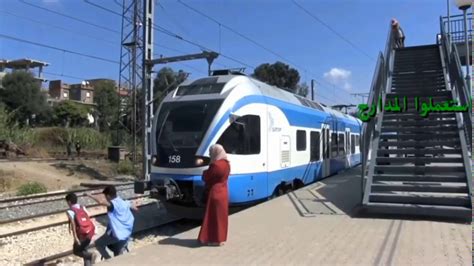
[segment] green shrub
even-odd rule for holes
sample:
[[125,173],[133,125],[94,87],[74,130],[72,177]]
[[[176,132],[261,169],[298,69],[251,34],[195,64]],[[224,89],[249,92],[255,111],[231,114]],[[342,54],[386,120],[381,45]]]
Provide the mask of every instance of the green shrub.
[[124,161],[120,161],[117,166],[117,173],[127,175],[132,175],[134,174],[133,163],[129,160],[122,160]]
[[33,194],[42,193],[47,192],[47,188],[42,184],[37,182],[30,182],[19,187],[17,192],[17,196],[23,196]]
[[16,123],[12,120],[12,114],[7,113],[7,112],[3,105],[0,102],[0,139],[7,140],[11,141],[17,145],[21,146],[34,143],[36,140],[36,135],[34,131],[29,128],[25,127],[21,127]]
[[49,128],[44,128],[36,129],[39,135],[37,145],[51,147],[55,151],[64,151],[67,143],[70,141],[74,143],[79,141],[83,150],[96,151],[101,150],[105,150],[110,144],[110,138],[109,134],[102,133],[92,128],[66,128],[53,127]]

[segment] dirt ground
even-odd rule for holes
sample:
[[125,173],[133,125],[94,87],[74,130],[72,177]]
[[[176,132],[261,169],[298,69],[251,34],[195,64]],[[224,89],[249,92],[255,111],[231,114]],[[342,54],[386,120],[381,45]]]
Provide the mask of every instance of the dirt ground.
[[47,187],[48,191],[63,190],[74,188],[79,188],[80,183],[84,182],[103,181],[126,181],[127,177],[117,176],[116,169],[116,164],[103,160],[85,160],[63,161],[57,161],[28,161],[22,162],[0,161],[0,188],[1,196],[10,195],[15,192],[18,187],[28,182],[39,182],[43,184]]

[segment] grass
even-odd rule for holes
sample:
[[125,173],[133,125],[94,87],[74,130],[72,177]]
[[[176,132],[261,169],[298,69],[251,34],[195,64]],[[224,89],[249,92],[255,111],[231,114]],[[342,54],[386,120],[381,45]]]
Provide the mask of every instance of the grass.
[[29,182],[31,183],[27,183],[19,187],[17,192],[17,196],[24,196],[34,194],[42,193],[47,192],[47,188],[41,183],[35,182]]
[[118,174],[129,175],[134,175],[134,170],[133,163],[129,160],[121,160],[117,165],[117,172]]

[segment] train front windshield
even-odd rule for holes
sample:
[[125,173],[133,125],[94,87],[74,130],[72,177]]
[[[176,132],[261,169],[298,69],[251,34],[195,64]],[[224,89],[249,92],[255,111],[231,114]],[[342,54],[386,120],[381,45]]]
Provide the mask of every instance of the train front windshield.
[[205,100],[181,102],[175,102],[163,103],[158,118],[156,126],[157,160],[156,165],[162,167],[181,168],[196,167],[195,163],[196,159],[195,154],[212,120],[216,114],[223,100]]

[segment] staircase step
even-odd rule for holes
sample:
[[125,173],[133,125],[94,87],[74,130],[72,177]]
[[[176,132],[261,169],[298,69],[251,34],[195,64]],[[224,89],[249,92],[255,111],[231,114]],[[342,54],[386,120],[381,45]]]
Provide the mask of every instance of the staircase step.
[[459,157],[427,157],[409,157],[405,158],[391,157],[380,157],[376,158],[376,163],[414,163],[463,163],[463,158]]
[[448,91],[434,92],[429,95],[417,93],[415,92],[408,91],[404,93],[397,93],[391,92],[393,93],[387,93],[386,97],[388,98],[401,97],[408,96],[406,97],[413,98],[418,96],[421,100],[421,98],[436,97],[442,96],[447,97],[452,97],[452,95],[451,91]]
[[402,181],[409,182],[462,182],[466,183],[466,177],[459,175],[446,175],[448,174],[440,175],[414,175],[404,174],[406,175],[400,174],[401,175],[393,174],[377,174],[373,176],[373,182],[384,181],[397,181],[404,182]]
[[446,91],[446,87],[445,84],[435,86],[415,85],[410,84],[408,85],[392,86],[391,92],[401,94],[408,92],[414,92],[427,95],[433,92]]
[[384,112],[383,118],[392,119],[398,118],[403,119],[424,119],[422,120],[428,119],[449,118],[454,119],[455,117],[455,113],[451,112],[430,113],[429,114],[426,118],[420,116],[420,115],[419,111],[414,111],[410,112],[392,113],[389,112],[385,113]]
[[364,205],[362,211],[370,213],[408,215],[435,217],[459,218],[464,220],[471,221],[472,219],[472,209],[468,207],[435,205],[415,204],[389,203],[378,203],[370,202]]
[[418,155],[437,154],[461,154],[462,152],[461,148],[450,149],[432,148],[428,149],[426,148],[424,149],[380,149],[376,152],[378,156],[382,156],[390,154],[413,154]]
[[453,183],[456,185],[447,185],[435,184],[429,183],[431,184],[425,184],[418,182],[419,183],[405,184],[377,184],[373,183],[371,187],[372,193],[379,192],[391,192],[395,191],[410,192],[421,192],[442,193],[467,193],[468,189],[465,183]]
[[419,73],[414,73],[394,74],[392,77],[392,83],[395,83],[401,81],[405,81],[418,82],[419,84],[430,83],[435,83],[444,82],[444,77],[443,73],[438,73],[432,72],[434,73],[425,73],[427,74]]
[[433,67],[426,67],[422,68],[414,67],[396,67],[394,68],[392,77],[395,78],[412,77],[416,77],[420,79],[425,79],[429,77],[433,77],[437,78],[443,75],[444,75],[444,73],[440,71],[442,70],[436,66],[431,66]]
[[426,174],[439,173],[451,173],[455,172],[464,173],[465,170],[463,166],[402,166],[382,165],[375,165],[375,171],[379,172],[384,172],[384,174],[388,174],[390,172],[396,172],[397,174],[402,173],[416,173],[414,174],[422,173]]
[[411,46],[400,48],[395,49],[396,53],[409,53],[427,51],[433,51],[439,49],[437,44],[426,44],[428,45],[423,45]]
[[445,132],[449,130],[453,131],[458,128],[457,127],[456,125],[450,125],[446,126],[441,125],[434,127],[426,127],[428,126],[420,127],[383,127],[381,128],[382,132],[433,132],[431,133],[438,132]]
[[379,143],[379,147],[389,146],[392,147],[417,147],[438,146],[449,146],[460,145],[460,141],[458,140],[426,140],[422,141],[412,140],[404,141],[406,140],[399,140],[397,141],[380,141]]
[[404,73],[408,73],[410,72],[418,74],[422,74],[439,71],[441,69],[441,65],[414,65],[410,66],[406,65],[408,66],[396,66],[393,68],[393,72],[399,74]]
[[401,120],[397,121],[383,121],[382,124],[382,128],[385,126],[396,126],[400,127],[411,126],[438,126],[457,125],[457,121],[455,120],[426,120],[406,121]]
[[425,96],[420,96],[421,92],[418,96],[404,96],[400,94],[393,96],[391,95],[386,97],[385,104],[385,105],[389,103],[393,105],[396,104],[398,98],[398,104],[402,109],[406,101],[407,106],[415,106],[416,100],[418,99],[418,103],[420,106],[424,103],[425,103],[429,104],[430,100],[431,100],[434,105],[436,104],[440,104],[444,105],[445,101],[451,104],[452,98],[451,96],[435,96],[431,97]]
[[427,57],[415,57],[411,58],[405,57],[395,57],[394,66],[399,68],[406,67],[419,67],[421,68],[427,66],[434,66],[439,67],[441,66],[441,62],[439,59]]
[[397,203],[408,204],[419,204],[436,205],[453,206],[457,206],[470,207],[470,198],[466,195],[451,195],[447,194],[435,195],[431,195],[416,193],[404,192],[406,193],[398,193],[394,194],[390,193],[371,193],[369,201],[372,202]]
[[394,77],[392,80],[392,86],[401,85],[412,85],[416,87],[418,85],[426,87],[431,86],[435,86],[439,85],[440,86],[445,85],[445,81],[442,79],[433,79],[428,81],[420,80],[422,79],[416,77],[396,78]]
[[395,135],[391,134],[392,135],[380,135],[380,139],[383,140],[425,140],[427,139],[440,140],[458,139],[459,135],[458,133],[440,133],[435,135],[431,134],[399,134]]

